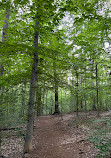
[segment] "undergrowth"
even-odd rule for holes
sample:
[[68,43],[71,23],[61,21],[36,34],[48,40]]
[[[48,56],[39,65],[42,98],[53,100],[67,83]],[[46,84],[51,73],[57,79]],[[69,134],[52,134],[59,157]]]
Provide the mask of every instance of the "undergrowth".
[[104,158],[111,158],[111,116],[105,116],[100,118],[94,117],[96,116],[90,117],[83,117],[79,116],[78,118],[74,118],[73,120],[69,122],[68,126],[72,126],[78,128],[82,128],[83,125],[87,127],[88,127],[89,130],[87,131],[88,133],[88,140],[92,143],[93,143],[95,148],[98,149],[98,155],[95,157],[99,158],[97,157]]
[[91,129],[89,133],[89,139],[94,145],[98,150],[98,154],[97,157],[106,158],[110,158],[111,156],[111,116],[106,117],[97,119],[96,119],[92,122]]
[[80,116],[76,118],[75,118],[68,123],[68,126],[73,126],[74,127],[81,128],[82,125],[87,126],[89,127],[92,122],[94,119],[92,118],[87,118],[84,116]]

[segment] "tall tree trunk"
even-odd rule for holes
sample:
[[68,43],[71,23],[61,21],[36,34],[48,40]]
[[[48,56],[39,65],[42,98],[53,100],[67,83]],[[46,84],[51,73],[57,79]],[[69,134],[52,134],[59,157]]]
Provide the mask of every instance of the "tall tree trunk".
[[96,66],[96,86],[97,98],[97,115],[99,118],[99,108],[98,95],[98,72],[97,63]]
[[[81,110],[83,110],[83,95],[81,93],[81,101],[80,102]],[[82,91],[82,85],[83,77],[81,73],[80,83],[81,89]]]
[[[96,104],[95,106],[96,101],[95,100],[95,95],[93,91],[92,96],[92,110],[96,111],[94,110],[96,110]],[[91,63],[91,69],[93,75],[94,60],[95,59],[92,59],[90,63]],[[94,82],[92,77],[91,76],[92,84],[92,90],[94,90]]]
[[27,124],[26,134],[24,148],[24,153],[30,152],[32,149],[32,144],[33,130],[34,114],[34,104],[35,94],[37,79],[37,73],[38,57],[37,49],[38,47],[38,32],[37,30],[39,26],[39,23],[37,21],[37,16],[35,19],[35,28],[34,43],[34,57],[33,59],[32,74],[30,86],[30,90],[29,99],[28,109]]
[[[44,113],[43,114],[44,111],[44,92],[43,90],[42,99],[42,116]],[[43,89],[44,89],[44,88],[43,87]]]
[[58,85],[57,74],[55,64],[55,62],[53,66],[54,68],[54,75],[55,89],[55,109],[54,114],[59,114],[60,113],[59,108],[58,95]]
[[76,69],[76,114],[78,117],[78,73]]
[[50,114],[52,115],[53,103],[53,97],[51,93],[51,105]]
[[48,114],[48,110],[47,106],[48,102],[48,90],[46,93],[46,116]]
[[[84,97],[85,107],[86,119],[87,117],[87,106],[86,93],[86,88],[85,90],[86,84],[86,75],[84,79],[84,84],[83,88],[84,92]],[[85,68],[85,75],[86,73],[86,66]]]
[[[6,38],[7,34],[8,28],[9,23],[8,22],[10,14],[10,9],[6,9],[5,18],[3,28],[1,40],[1,42],[5,42],[7,37]],[[3,74],[4,68],[2,64],[0,64],[0,76],[4,75]],[[2,138],[1,131],[0,132],[0,148],[1,146]],[[0,111],[0,122],[2,121],[1,118],[2,120],[1,115],[2,111]],[[2,91],[2,87],[0,87],[0,91]],[[1,157],[1,152],[0,155]],[[1,129],[1,128],[0,127],[0,129]],[[0,151],[1,151],[1,150],[0,149]]]
[[[70,110],[71,112],[74,108],[74,111],[76,111],[75,107],[76,109],[75,100],[75,95],[74,94],[76,93],[74,93],[76,89],[75,87],[74,74],[75,76],[74,71],[74,66],[73,64],[72,75],[72,81],[71,82],[72,86],[71,84],[70,95]],[[65,93],[65,99],[66,97],[66,91]]]
[[87,105],[86,96],[84,92],[85,105],[85,109],[86,117],[87,119]]
[[55,112],[53,113],[57,114],[61,113],[59,111],[59,109],[58,96],[58,86],[56,81],[55,84]]
[[64,119],[62,117],[63,113],[63,109],[62,96],[62,87],[61,89],[61,119]]

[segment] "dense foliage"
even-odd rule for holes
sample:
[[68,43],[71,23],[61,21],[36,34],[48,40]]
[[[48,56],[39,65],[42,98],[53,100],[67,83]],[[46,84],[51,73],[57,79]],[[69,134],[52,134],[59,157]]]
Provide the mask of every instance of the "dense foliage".
[[[10,16],[8,22],[9,25],[6,31],[6,40],[1,42],[0,43],[0,128],[6,128],[15,126],[22,122],[27,122],[27,112],[30,87],[30,80],[32,71],[33,55],[34,50],[33,43],[35,30],[39,32],[39,44],[37,49],[38,55],[38,67],[36,93],[34,105],[34,112],[35,116],[42,115],[46,115],[54,113],[55,107],[55,101],[54,97],[55,89],[56,84],[58,89],[59,112],[64,113],[71,111],[97,110],[98,114],[100,110],[107,110],[111,108],[110,101],[111,103],[111,95],[110,91],[111,83],[111,29],[111,2],[107,0],[67,0],[63,1],[55,0],[46,1],[42,0],[36,1],[34,0],[30,1],[22,0],[24,1],[13,0],[15,1],[7,0],[9,1],[2,0],[0,3],[0,35],[2,40],[3,26],[4,25],[7,8],[10,10]],[[39,23],[39,28],[35,28],[36,19]]]

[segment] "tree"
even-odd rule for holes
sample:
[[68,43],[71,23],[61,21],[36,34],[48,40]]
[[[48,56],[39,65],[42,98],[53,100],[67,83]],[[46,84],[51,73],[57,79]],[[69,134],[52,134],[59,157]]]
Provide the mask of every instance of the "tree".
[[[32,142],[33,130],[34,114],[34,104],[35,94],[37,79],[37,75],[38,69],[37,71],[38,59],[38,54],[37,50],[38,46],[38,32],[39,28],[38,27],[40,23],[40,28],[42,28],[41,25],[40,21],[47,17],[47,15],[43,14],[40,13],[46,11],[47,13],[47,10],[43,9],[43,7],[48,5],[49,7],[49,3],[52,5],[52,2],[54,1],[48,2],[42,2],[41,4],[41,0],[39,3],[34,3],[33,8],[35,5],[37,10],[35,18],[35,25],[34,46],[34,56],[33,60],[32,75],[30,85],[30,89],[29,102],[28,106],[27,127],[25,141],[24,149],[24,153],[30,152],[32,149]],[[50,9],[49,11],[49,15],[53,13],[52,9],[50,14]],[[44,21],[43,22],[44,24]]]
[[38,21],[37,16],[36,14],[35,21],[35,28],[34,43],[34,56],[33,60],[32,75],[30,85],[30,92],[29,99],[28,110],[27,123],[27,127],[25,140],[24,149],[24,153],[30,152],[32,149],[32,142],[33,130],[34,114],[34,104],[35,94],[37,79],[37,72],[38,58],[38,54],[37,50],[38,46],[38,33],[39,21],[38,23],[37,19]]
[[[7,38],[7,34],[9,22],[8,22],[10,14],[10,7],[10,3],[6,4],[9,5],[7,8],[6,6],[6,10],[4,23],[2,33],[1,42],[5,42]],[[0,66],[0,77],[3,75],[4,67],[1,63]],[[1,141],[2,143],[1,137],[2,139],[1,130],[1,126],[0,129],[0,148],[1,146]],[[0,112],[0,123],[3,121],[1,120],[2,118],[1,119],[2,113],[1,109]],[[2,87],[0,87],[0,91],[3,91]],[[0,154],[1,156],[1,152]]]
[[54,114],[59,114],[60,112],[59,113],[59,108],[58,95],[58,82],[57,78],[58,78],[55,66],[54,67],[54,77],[55,91],[55,109]]

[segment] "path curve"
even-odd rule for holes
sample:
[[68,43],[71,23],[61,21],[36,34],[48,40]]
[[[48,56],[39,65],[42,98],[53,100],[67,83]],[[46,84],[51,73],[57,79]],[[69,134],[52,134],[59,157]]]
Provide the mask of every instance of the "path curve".
[[84,141],[85,137],[84,133],[79,129],[73,128],[69,128],[67,125],[67,120],[65,115],[62,120],[60,116],[42,116],[37,119],[36,120],[34,124],[34,129],[33,146],[34,148],[30,155],[26,155],[27,158],[94,158],[95,154],[95,151],[90,143]]

